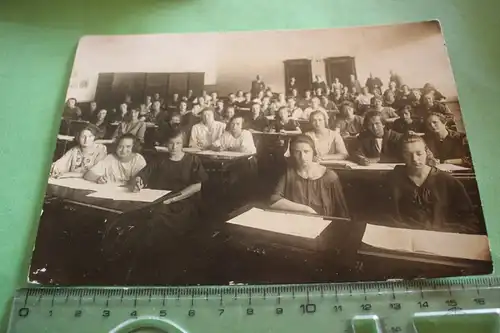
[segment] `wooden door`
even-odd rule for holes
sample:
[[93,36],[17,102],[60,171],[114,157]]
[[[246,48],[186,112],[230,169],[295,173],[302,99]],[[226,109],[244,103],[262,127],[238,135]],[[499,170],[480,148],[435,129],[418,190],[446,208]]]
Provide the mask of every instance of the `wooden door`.
[[288,85],[288,83],[292,77],[295,77],[298,90],[299,94],[302,96],[305,90],[311,90],[312,86],[312,75],[311,60],[307,59],[293,59],[284,61],[285,73],[285,89]]
[[324,59],[325,64],[326,80],[329,86],[334,82],[335,77],[339,78],[339,81],[344,85],[348,85],[350,81],[350,75],[353,74],[357,77],[356,72],[355,61],[354,57],[344,56],[346,57],[333,57]]

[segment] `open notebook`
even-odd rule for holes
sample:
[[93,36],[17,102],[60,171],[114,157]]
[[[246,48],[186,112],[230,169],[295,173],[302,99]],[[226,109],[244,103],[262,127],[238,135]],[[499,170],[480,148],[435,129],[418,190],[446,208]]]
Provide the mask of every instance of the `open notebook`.
[[252,208],[244,213],[226,222],[232,224],[288,235],[302,237],[310,239],[316,239],[327,227],[332,222],[321,217],[301,215],[290,213],[268,211],[256,208]]
[[393,228],[368,224],[362,240],[363,243],[375,247],[388,250],[432,255],[445,257],[486,261],[491,261],[489,246],[487,236],[462,234],[430,231]]

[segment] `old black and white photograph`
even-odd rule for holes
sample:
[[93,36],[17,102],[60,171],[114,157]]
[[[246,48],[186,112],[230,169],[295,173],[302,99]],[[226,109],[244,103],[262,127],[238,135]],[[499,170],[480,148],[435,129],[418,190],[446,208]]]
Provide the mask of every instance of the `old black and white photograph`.
[[376,281],[490,274],[492,269],[489,245],[477,182],[451,65],[438,21],[378,26],[328,29],[110,36],[84,36],[79,42],[65,100],[57,114],[61,118],[30,267],[28,282],[46,285],[196,285],[271,284]]

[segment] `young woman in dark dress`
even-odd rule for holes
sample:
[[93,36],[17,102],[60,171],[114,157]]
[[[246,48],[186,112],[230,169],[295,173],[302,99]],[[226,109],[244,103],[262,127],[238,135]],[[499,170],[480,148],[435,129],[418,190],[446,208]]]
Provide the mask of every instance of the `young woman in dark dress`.
[[395,120],[392,126],[392,130],[402,134],[411,133],[409,134],[424,133],[424,126],[421,120],[412,117],[412,109],[410,105],[406,105],[398,110],[399,118]]
[[291,162],[285,173],[279,181],[271,198],[272,203],[271,208],[281,210],[314,214],[337,217],[348,217],[349,215],[342,188],[339,178],[335,172],[321,165],[314,161],[316,153],[314,142],[309,136],[303,135],[299,135],[293,139],[290,145],[291,157]]
[[402,140],[402,154],[405,164],[397,167],[390,173],[388,182],[392,212],[396,227],[404,228],[463,233],[475,232],[479,230],[479,221],[475,215],[471,201],[462,183],[450,174],[439,170],[430,165],[429,151],[422,137],[413,135],[406,135]]
[[445,115],[437,113],[430,113],[425,120],[428,130],[424,138],[425,142],[436,158],[442,163],[446,163],[470,166],[471,161],[466,139],[465,134],[447,128],[448,121]]
[[106,137],[107,129],[109,125],[109,123],[107,119],[107,111],[106,109],[102,109],[95,113],[92,117],[91,123],[95,125],[99,130],[96,136],[96,139],[103,139]]
[[[145,188],[167,190],[179,194],[167,199],[154,207],[148,212],[142,212],[138,215],[123,219],[114,223],[107,231],[104,244],[105,252],[104,256],[108,258],[108,265],[116,271],[110,270],[115,279],[125,279],[120,283],[141,284],[163,283],[161,284],[185,283],[185,279],[176,280],[180,274],[184,274],[184,268],[193,258],[188,251],[182,251],[183,246],[188,244],[189,231],[200,226],[197,222],[200,205],[202,183],[208,178],[199,159],[194,155],[183,153],[184,133],[178,130],[172,130],[165,138],[165,144],[169,151],[169,154],[160,154],[133,178],[130,185],[133,191],[139,192]],[[120,277],[119,272],[123,273],[126,268],[128,276]],[[184,257],[185,252],[190,257]]]

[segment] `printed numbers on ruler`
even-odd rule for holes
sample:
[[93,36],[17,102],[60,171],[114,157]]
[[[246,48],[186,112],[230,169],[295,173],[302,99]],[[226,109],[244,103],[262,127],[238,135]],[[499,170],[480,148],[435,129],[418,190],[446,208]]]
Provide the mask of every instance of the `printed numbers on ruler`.
[[[42,295],[26,297],[24,304],[16,309],[15,315],[20,319],[32,317],[52,319],[64,317],[68,320],[93,320],[110,321],[131,319],[146,315],[161,318],[171,318],[186,323],[197,320],[224,320],[237,317],[250,321],[262,322],[269,318],[287,318],[283,321],[298,320],[307,321],[314,317],[320,316],[335,317],[339,320],[350,320],[354,315],[365,314],[374,314],[388,316],[392,318],[407,317],[417,312],[446,311],[452,312],[472,308],[486,308],[499,304],[490,304],[491,298],[499,293],[480,292],[478,288],[467,291],[463,290],[455,296],[452,290],[399,292],[367,292],[354,294],[350,291],[339,293],[305,293],[269,294],[263,293],[253,294],[234,294],[222,293],[218,295],[203,296],[193,294],[189,297],[173,297],[155,294],[143,294],[138,296],[108,295],[104,292],[99,295],[89,293],[85,295]],[[394,332],[399,332],[398,326],[392,326]]]

